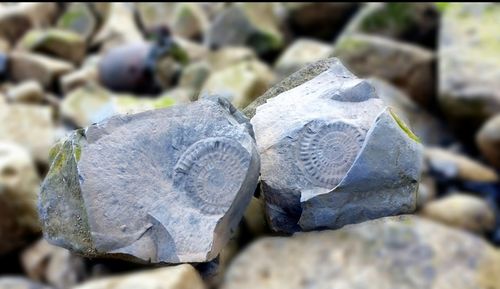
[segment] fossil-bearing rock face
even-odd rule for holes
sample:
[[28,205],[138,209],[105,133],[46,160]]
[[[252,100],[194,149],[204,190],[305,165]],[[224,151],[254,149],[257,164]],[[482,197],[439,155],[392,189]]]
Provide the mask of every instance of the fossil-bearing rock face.
[[422,149],[418,140],[397,116],[378,97],[374,89],[367,81],[357,78],[344,68],[340,62],[332,61],[329,68],[312,79],[267,100],[266,104],[260,105],[251,121],[256,133],[256,139],[262,163],[261,174],[262,189],[271,226],[274,230],[288,232],[326,228],[337,228],[347,224],[390,215],[412,212],[415,207],[415,193],[419,177]]
[[74,133],[67,139],[53,148],[51,169],[42,187],[39,208],[45,235],[49,242],[88,255],[109,255],[141,261],[174,263],[181,262],[203,262],[214,258],[225,244],[234,228],[240,220],[257,184],[259,169],[259,159],[253,137],[253,132],[248,120],[226,101],[215,97],[209,97],[189,105],[123,116],[117,116]]

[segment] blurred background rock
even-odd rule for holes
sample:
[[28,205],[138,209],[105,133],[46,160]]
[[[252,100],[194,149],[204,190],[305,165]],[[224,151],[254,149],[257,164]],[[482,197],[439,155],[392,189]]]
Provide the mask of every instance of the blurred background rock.
[[[500,4],[398,3],[49,3],[1,3],[0,11],[0,288],[210,288],[223,284],[224,288],[284,288],[271,285],[294,283],[286,288],[319,288],[332,278],[340,288],[364,287],[439,288],[451,280],[454,288],[499,288],[500,202],[500,38]],[[40,183],[49,168],[49,148],[73,129],[83,127],[116,114],[131,113],[196,101],[200,94],[217,93],[230,98],[235,106],[244,109],[274,84],[306,65],[332,56],[337,57],[357,76],[369,78],[381,98],[401,115],[426,146],[425,169],[422,174],[419,190],[417,219],[388,219],[326,233],[305,233],[297,238],[270,239],[259,190],[248,209],[238,231],[217,259],[209,263],[160,268],[115,260],[83,258],[43,241],[37,218],[36,201]],[[369,271],[374,265],[393,273],[384,277]],[[361,271],[366,278],[358,282],[352,280]],[[373,254],[373,241],[382,249]],[[397,249],[408,254],[396,257]],[[333,257],[325,261],[320,260],[322,255]],[[247,251],[246,247],[262,237]],[[373,236],[372,229],[382,233]]]

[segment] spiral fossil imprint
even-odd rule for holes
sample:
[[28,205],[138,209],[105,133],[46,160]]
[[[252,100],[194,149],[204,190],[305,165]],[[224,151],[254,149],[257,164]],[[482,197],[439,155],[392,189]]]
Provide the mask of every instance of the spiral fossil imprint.
[[203,213],[212,214],[221,214],[225,212],[230,205],[245,179],[251,156],[237,141],[227,138],[221,137],[204,139],[197,142],[190,146],[181,156],[174,169],[174,185],[178,186],[186,192],[188,196],[193,202],[194,206],[200,209]]
[[321,121],[312,121],[303,128],[299,138],[298,147],[298,156],[299,164],[303,172],[309,181],[315,185],[328,188],[332,188],[340,183],[341,180],[353,163],[364,141],[364,137],[361,131],[355,126],[339,121],[329,123]]

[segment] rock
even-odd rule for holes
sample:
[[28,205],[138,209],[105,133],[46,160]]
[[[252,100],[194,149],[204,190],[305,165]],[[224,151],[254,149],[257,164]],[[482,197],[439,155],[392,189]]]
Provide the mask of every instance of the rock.
[[256,140],[262,162],[261,173],[261,186],[266,204],[266,209],[271,228],[276,231],[289,232],[327,228],[338,228],[348,224],[385,216],[412,212],[415,208],[417,186],[421,168],[422,147],[417,138],[393,112],[382,103],[369,83],[356,77],[338,62],[329,69],[301,85],[280,94],[259,107],[251,122],[255,131]]
[[294,35],[310,37],[327,41],[332,41],[342,29],[352,14],[356,11],[359,4],[353,3],[321,3],[305,2],[303,3],[284,3],[287,12],[286,21],[290,27]]
[[207,59],[209,52],[208,48],[205,46],[199,43],[185,39],[181,37],[175,37],[174,35],[173,39],[174,43],[178,45],[180,49],[184,51],[187,56],[187,59],[191,62],[199,61],[203,60],[203,61]]
[[[139,97],[128,95],[115,95],[113,98],[114,106],[116,110],[115,114],[130,114],[142,112],[150,110],[164,108],[169,107],[177,103],[175,98],[180,98],[185,97],[189,98],[189,96],[183,95],[181,94],[186,92],[182,89],[177,89],[177,92],[173,91],[168,91],[156,98]],[[181,103],[185,103],[190,101],[181,101]],[[172,96],[171,94],[177,94]]]
[[423,48],[398,42],[377,36],[373,36],[360,34],[353,34],[341,38],[335,45],[333,55],[341,60],[348,68],[361,77],[377,77],[386,80],[405,91],[416,102],[424,107],[431,107],[435,100],[434,84],[434,72],[435,58],[432,52]]
[[50,289],[52,288],[42,285],[43,284],[33,282],[26,278],[20,277],[1,277],[0,280],[0,289]]
[[28,152],[23,148],[13,143],[7,142],[1,138],[0,147],[0,234],[2,237],[0,243],[0,254],[4,254],[25,244],[28,238],[40,232],[40,228],[36,208],[36,198],[40,181],[34,164]]
[[425,152],[426,160],[432,170],[447,178],[463,180],[463,181],[480,182],[495,182],[499,180],[497,173],[493,169],[474,160],[466,156],[440,148],[434,147],[426,147]]
[[74,32],[60,29],[46,29],[42,30],[31,30],[24,36],[20,43],[21,48],[27,50],[44,54],[58,58],[77,64],[81,63],[85,55],[86,49],[85,40],[78,34]]
[[497,168],[500,168],[500,114],[493,117],[484,124],[478,133],[476,137],[476,142],[482,154],[488,161],[490,163]]
[[[252,118],[255,114],[257,107],[263,104],[268,100],[286,91],[294,88],[310,80],[325,71],[329,69],[333,69],[343,67],[338,65],[339,61],[335,58],[329,58],[312,63],[304,66],[303,68],[284,79],[277,84],[272,87],[246,107],[243,111],[248,118]],[[344,71],[343,69],[340,69],[339,72]]]
[[78,70],[72,72],[65,75],[60,78],[60,86],[63,93],[66,94],[77,88],[94,83],[98,83],[99,81],[98,69],[97,65],[95,66],[91,66],[83,67]]
[[455,139],[448,127],[437,118],[423,109],[410,98],[407,94],[383,80],[375,78],[371,78],[369,81],[375,88],[379,97],[388,105],[394,108],[395,112],[403,119],[407,122],[412,131],[421,139],[422,143],[426,145],[443,146],[451,144]]
[[364,6],[349,23],[342,34],[359,33],[363,33],[382,36],[396,40],[424,46],[432,49],[436,46],[437,30],[439,19],[439,15],[435,3],[369,3]]
[[[219,48],[225,46],[248,46],[254,49],[260,55],[273,52],[280,49],[284,44],[284,38],[279,28],[278,19],[273,11],[274,3],[238,3],[230,6],[221,11],[212,22],[210,27],[205,36],[207,45],[212,48]],[[228,27],[233,28],[228,31]]]
[[209,77],[203,86],[202,93],[222,93],[231,96],[231,102],[238,108],[243,108],[268,89],[271,85],[274,78],[274,74],[268,66],[259,61],[245,61],[214,72]]
[[7,95],[8,99],[14,102],[31,103],[42,103],[45,97],[43,89],[41,85],[37,81],[31,80],[27,80],[8,90]]
[[85,264],[83,258],[77,256],[70,253],[68,250],[51,245],[42,239],[22,252],[21,261],[24,269],[29,278],[36,281],[41,282],[45,281],[56,288],[62,289],[69,288],[83,279],[86,274],[85,269]]
[[185,264],[176,266],[162,268],[141,272],[131,273],[127,275],[109,277],[98,280],[90,281],[74,288],[75,289],[126,289],[130,288],[153,289],[204,289],[205,287],[201,278],[194,268],[188,264]]
[[256,55],[252,50],[247,47],[224,47],[220,49],[215,51],[214,51],[208,55],[208,60],[213,70],[219,70],[245,61],[256,60],[258,59]]
[[101,52],[105,52],[109,49],[119,46],[123,44],[139,42],[144,41],[144,38],[136,24],[132,10],[123,3],[115,2],[110,4],[109,11],[109,15],[107,20],[99,31],[92,40],[92,44],[95,46],[100,46]]
[[181,75],[179,81],[179,86],[181,87],[190,88],[199,91],[202,87],[205,82],[208,78],[211,72],[210,65],[205,61],[194,62],[189,64],[182,70]]
[[421,208],[428,203],[436,198],[437,194],[437,186],[436,182],[433,177],[426,173],[424,168],[422,175],[421,176],[421,177],[418,189],[417,200],[417,208],[419,209]]
[[42,55],[33,53],[23,52],[14,52],[10,54],[10,59],[9,76],[15,81],[36,80],[46,88],[48,88],[55,84],[58,78],[62,75],[68,73],[73,70],[74,66],[67,62]]
[[275,65],[275,69],[281,76],[287,76],[297,71],[305,65],[323,59],[328,58],[332,52],[332,47],[324,43],[318,41],[307,39],[298,39],[289,46],[278,59]]
[[17,4],[18,9],[24,12],[29,18],[34,27],[41,28],[45,28],[53,25],[56,21],[61,12],[60,6],[54,2],[22,2]]
[[33,26],[32,22],[29,16],[23,10],[18,7],[14,6],[7,7],[2,7],[0,10],[0,36],[8,41],[11,46],[18,41],[23,35],[26,32]]
[[245,213],[244,218],[245,223],[250,234],[255,237],[262,236],[270,232],[269,227],[266,220],[265,209],[265,204],[262,199],[253,197]]
[[57,23],[57,27],[63,29],[67,30],[72,31],[80,35],[84,40],[90,40],[97,32],[102,22],[98,15],[93,8],[93,4],[89,3],[71,3],[66,9],[64,13],[60,17]]
[[410,289],[425,288],[431,289],[444,288],[466,289],[485,288],[499,289],[500,252],[480,238],[465,232],[447,227],[413,216],[385,218],[347,227],[341,230],[304,233],[288,238],[282,237],[264,238],[251,245],[234,260],[227,273],[222,289],[242,289],[257,288],[266,289],[283,288],[283,283],[289,289],[310,288],[369,288],[373,289],[398,288]]
[[439,42],[439,102],[443,112],[458,132],[468,138],[475,132],[486,119],[500,111],[500,84],[498,80],[500,76],[500,64],[498,53],[500,46],[498,28],[498,19],[500,15],[500,6],[493,4],[465,4],[458,3],[447,5],[443,13]]
[[208,28],[210,24],[209,21],[208,16],[201,6],[197,3],[178,3],[175,8],[174,13],[172,19],[171,28],[173,33],[180,36],[193,39],[201,39],[203,34]]
[[26,148],[37,161],[41,163],[46,163],[48,159],[48,153],[55,139],[55,130],[52,118],[53,110],[50,106],[40,106],[21,104],[13,104],[9,105],[0,106],[0,139],[6,141],[14,142]]
[[166,109],[150,111],[138,114],[112,117],[105,121],[77,131],[53,148],[51,168],[42,186],[39,202],[39,209],[45,238],[51,243],[88,256],[101,256],[125,258],[132,261],[158,263],[204,262],[214,259],[225,244],[243,215],[257,184],[259,172],[259,159],[248,121],[224,99],[213,97],[187,105],[179,105]]
[[484,199],[470,195],[461,193],[457,193],[431,202],[422,208],[422,214],[427,217],[436,221],[440,222],[459,228],[479,233],[483,233],[487,231],[491,231],[495,226],[495,214],[491,207]]

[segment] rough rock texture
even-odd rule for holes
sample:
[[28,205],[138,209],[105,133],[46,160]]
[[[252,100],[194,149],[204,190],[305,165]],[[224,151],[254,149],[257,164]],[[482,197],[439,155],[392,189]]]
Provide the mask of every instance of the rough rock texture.
[[[221,11],[213,21],[206,35],[206,42],[210,47],[217,48],[224,46],[238,46],[247,45],[255,49],[258,54],[264,54],[279,49],[283,46],[284,42],[283,36],[279,28],[278,20],[273,11],[274,3],[239,3],[230,6]],[[229,31],[226,27],[233,27]]]
[[422,214],[427,217],[440,222],[453,226],[480,233],[491,230],[495,227],[495,213],[488,203],[484,199],[474,196],[461,193],[457,193],[428,203],[422,210]]
[[202,93],[214,93],[228,95],[231,99],[232,104],[238,108],[243,108],[268,89],[271,85],[275,77],[270,68],[265,64],[256,60],[252,60],[248,61],[244,61],[212,73],[205,82],[202,89]]
[[51,245],[42,239],[24,251],[21,256],[21,261],[26,274],[33,280],[41,282],[46,282],[55,287],[61,289],[66,289],[78,283],[85,275],[85,265],[84,260],[82,257],[71,254],[68,250]]
[[490,163],[497,168],[500,168],[500,114],[497,114],[485,123],[477,134],[476,138],[476,142],[482,154],[488,161]]
[[262,161],[261,176],[261,185],[266,203],[266,208],[271,227],[275,230],[289,232],[322,228],[337,228],[347,224],[389,215],[412,212],[415,208],[417,183],[419,178],[422,148],[417,139],[398,117],[384,105],[368,82],[357,78],[338,62],[328,70],[299,86],[284,92],[260,106],[251,121],[255,131],[257,144]]
[[73,70],[74,66],[65,61],[38,54],[25,52],[15,52],[10,54],[9,61],[10,61],[9,70],[9,75],[14,81],[35,80],[39,81],[43,86],[47,88],[51,87],[60,76]]
[[14,142],[21,145],[27,149],[35,158],[38,162],[46,163],[48,159],[48,152],[55,139],[55,129],[52,117],[53,109],[48,106],[37,106],[21,104],[2,105],[0,102],[0,138],[1,140]]
[[[340,68],[339,64],[339,60],[335,58],[330,58],[322,60],[306,65],[303,68],[284,79],[277,84],[272,87],[268,90],[262,95],[256,99],[245,108],[243,112],[248,118],[252,118],[255,114],[257,107],[267,102],[267,100],[272,98],[286,91],[296,87],[313,78],[325,71],[329,69],[333,69]],[[339,73],[345,70],[343,69],[339,69]]]
[[0,289],[51,289],[51,287],[49,287],[42,285],[43,284],[33,282],[26,278],[18,277],[1,277],[0,280]]
[[350,34],[340,39],[335,45],[333,55],[341,60],[348,68],[361,77],[377,77],[386,80],[400,88],[406,92],[418,103],[426,107],[432,105],[435,96],[434,69],[435,58],[432,51],[381,37],[361,34]]
[[205,287],[201,278],[195,269],[189,264],[178,265],[178,266],[156,269],[143,272],[131,273],[133,274],[105,278],[98,280],[88,282],[73,288],[76,289],[127,289],[131,288],[152,289],[204,289]]
[[36,207],[36,200],[40,181],[34,164],[28,152],[24,149],[15,144],[6,142],[2,140],[0,143],[0,241],[0,254],[5,253],[22,245],[26,242],[26,238],[40,232],[40,227]]
[[458,132],[471,134],[490,116],[500,111],[500,58],[499,54],[500,46],[498,39],[500,34],[498,30],[500,14],[500,6],[496,4],[469,4],[456,3],[447,5],[443,13],[439,42],[439,100],[443,111],[454,125]]
[[223,289],[248,289],[252,288],[269,289],[282,289],[284,284],[290,289],[368,288],[377,289],[395,288],[406,289],[440,289],[444,288],[467,289],[500,289],[500,253],[482,239],[465,232],[450,228],[413,216],[398,216],[385,218],[347,227],[341,230],[304,233],[298,234],[290,238],[278,237],[261,239],[249,247],[234,260],[227,274]]
[[491,168],[462,154],[456,153],[435,147],[427,147],[425,150],[425,158],[427,163],[432,170],[448,178],[453,178],[465,181],[480,182],[495,182],[499,180],[498,174]]
[[275,65],[275,68],[278,73],[283,76],[287,76],[297,71],[305,65],[314,62],[324,59],[330,56],[332,52],[332,48],[331,45],[310,39],[298,39],[288,47],[278,59]]
[[42,186],[39,207],[45,237],[49,242],[89,256],[102,255],[118,257],[147,262],[201,262],[213,259],[225,244],[244,213],[257,184],[259,169],[259,160],[250,123],[223,98],[211,97],[188,105],[181,105],[166,109],[110,118],[105,121],[77,131],[53,148],[51,168]]

